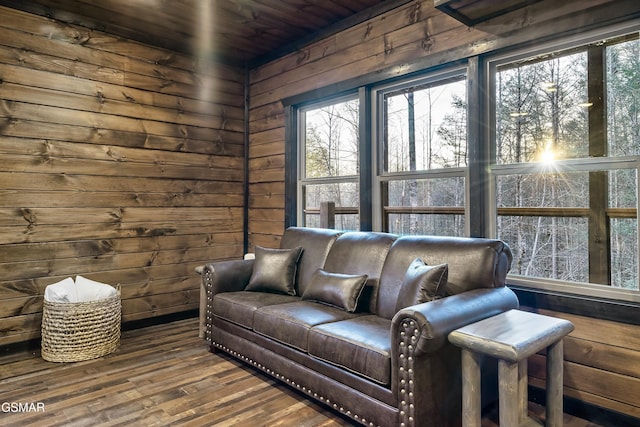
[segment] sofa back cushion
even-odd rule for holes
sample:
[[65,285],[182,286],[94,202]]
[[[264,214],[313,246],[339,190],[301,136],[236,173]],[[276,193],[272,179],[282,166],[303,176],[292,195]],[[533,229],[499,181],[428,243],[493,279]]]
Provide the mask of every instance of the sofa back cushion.
[[418,258],[428,265],[448,264],[448,276],[445,290],[447,296],[457,294],[474,289],[500,287],[505,285],[506,276],[511,264],[512,256],[510,249],[504,242],[494,239],[430,236],[404,236],[397,239],[389,251],[381,275],[375,312],[380,316],[390,319],[395,315],[401,287],[409,266]]
[[331,273],[337,273],[353,275],[367,275],[367,280],[358,301],[358,311],[374,312],[376,305],[377,289],[383,264],[390,248],[397,236],[388,233],[368,232],[346,232],[337,238],[328,255],[324,266],[324,270]]
[[323,267],[330,249],[341,232],[336,230],[315,228],[291,227],[286,229],[282,237],[280,245],[280,249],[292,249],[298,247],[303,247],[302,252],[298,263],[296,277],[296,295],[302,295],[310,282],[312,276],[317,269]]

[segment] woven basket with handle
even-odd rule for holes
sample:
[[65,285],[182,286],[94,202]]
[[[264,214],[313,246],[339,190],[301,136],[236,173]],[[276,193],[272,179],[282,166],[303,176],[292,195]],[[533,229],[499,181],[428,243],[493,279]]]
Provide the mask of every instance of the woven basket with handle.
[[107,298],[93,301],[72,303],[44,301],[42,324],[42,343],[41,354],[44,360],[55,362],[75,362],[97,358],[113,352],[119,345],[121,329],[121,306],[120,287],[117,286],[117,295]]

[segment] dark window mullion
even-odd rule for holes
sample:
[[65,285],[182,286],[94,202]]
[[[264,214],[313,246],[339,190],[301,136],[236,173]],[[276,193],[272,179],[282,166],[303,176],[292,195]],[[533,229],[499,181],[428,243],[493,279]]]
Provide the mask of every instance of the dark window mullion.
[[[611,268],[610,233],[609,220],[607,216],[608,200],[608,173],[604,171],[589,172],[589,277],[590,283],[611,284],[610,266]],[[606,61],[604,46],[591,46],[588,51],[588,97],[591,104],[588,115],[589,133],[589,157],[607,157],[606,122],[606,75],[605,71]]]
[[373,182],[373,174],[376,173],[373,163],[372,121],[371,120],[372,110],[371,105],[372,105],[370,89],[361,86],[358,93],[359,97],[359,198],[360,196],[359,216],[360,230],[365,231],[369,231],[373,230],[373,208],[372,204]]

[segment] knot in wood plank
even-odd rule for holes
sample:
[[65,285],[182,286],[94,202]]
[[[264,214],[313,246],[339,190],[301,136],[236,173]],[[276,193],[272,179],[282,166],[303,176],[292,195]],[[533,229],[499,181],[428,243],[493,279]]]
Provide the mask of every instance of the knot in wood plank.
[[29,229],[37,224],[37,216],[35,212],[28,208],[21,208],[20,211],[23,218],[27,221]]

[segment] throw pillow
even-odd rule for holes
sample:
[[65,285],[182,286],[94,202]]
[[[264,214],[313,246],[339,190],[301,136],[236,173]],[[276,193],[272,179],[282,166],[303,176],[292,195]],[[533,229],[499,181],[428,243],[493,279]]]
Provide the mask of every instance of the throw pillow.
[[360,295],[368,277],[367,275],[353,275],[327,272],[321,269],[317,269],[314,273],[311,278],[310,282],[302,296],[302,300],[307,300],[319,302],[340,308],[349,312],[355,312]]
[[414,305],[434,300],[445,296],[445,290],[448,277],[448,264],[442,264],[430,266],[425,264],[423,260],[417,258],[411,263],[406,272],[402,283],[396,306],[397,311],[403,308]]
[[296,294],[295,287],[296,274],[298,261],[302,253],[302,247],[298,247],[291,249],[272,249],[255,246],[255,258],[253,270],[249,282],[245,290],[250,291],[261,291],[294,295]]

